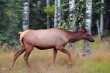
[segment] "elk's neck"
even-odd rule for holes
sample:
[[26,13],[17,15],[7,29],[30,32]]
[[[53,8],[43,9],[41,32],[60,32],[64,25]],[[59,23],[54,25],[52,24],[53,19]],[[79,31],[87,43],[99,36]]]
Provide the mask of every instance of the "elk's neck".
[[75,42],[80,40],[84,38],[82,38],[82,33],[78,32],[69,32],[67,33],[68,35],[69,42]]

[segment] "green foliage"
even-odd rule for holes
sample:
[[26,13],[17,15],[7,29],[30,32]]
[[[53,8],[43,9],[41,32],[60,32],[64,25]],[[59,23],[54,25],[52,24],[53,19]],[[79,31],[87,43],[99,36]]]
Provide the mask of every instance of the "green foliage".
[[[17,32],[21,31],[22,25],[22,18],[23,0],[0,0],[0,42],[3,43],[7,43],[11,45],[17,45],[18,43],[17,38],[18,40],[17,33]],[[54,17],[54,13],[55,9],[54,2],[49,5],[51,6],[46,6],[44,1],[44,0],[30,0],[31,2],[30,10],[31,8],[30,17],[30,23],[31,28],[36,29],[42,28],[46,28],[47,24],[46,26],[46,15],[48,15],[50,17]],[[76,22],[75,20],[76,26],[83,25],[84,25],[85,9],[86,9],[85,6],[86,0],[75,0],[76,7],[75,8],[75,14]],[[69,22],[70,22],[68,15],[69,17],[69,0],[61,0],[62,14],[61,28],[69,29],[71,25]],[[92,9],[93,14],[95,17],[95,19],[99,19],[100,15],[100,13],[104,13],[104,4],[100,2],[102,1],[100,0],[93,0],[93,11]],[[41,1],[41,4],[38,4],[38,1]]]
[[31,1],[30,4],[31,2],[30,9],[30,28],[35,29],[36,29],[46,28],[47,24],[46,26],[46,13],[44,12],[44,8],[47,6],[43,3],[46,3],[41,0],[31,0]]
[[62,17],[64,21],[68,23],[69,13],[69,0],[66,0],[62,2]]
[[55,5],[49,5],[46,7],[44,7],[44,12],[50,17],[54,17],[55,7]]
[[76,26],[82,25],[86,25],[84,23],[85,12],[86,8],[85,2],[86,4],[85,0],[77,0],[76,2],[76,6],[75,11],[76,11],[75,15],[77,19],[76,24]]
[[100,0],[93,0],[93,13],[95,16],[95,18],[99,19],[100,17],[100,13],[104,13],[104,4],[100,2],[102,1]]
[[16,38],[17,40],[17,32],[21,30],[21,25],[20,21],[21,23],[22,13],[21,15],[22,11],[22,0],[2,0],[4,1],[1,0],[0,3],[1,4],[0,7],[1,12],[0,17],[0,39],[1,43],[7,43],[11,45],[16,45],[17,41]]
[[69,25],[69,0],[61,0],[61,4],[62,12],[62,18],[60,26],[60,28],[69,29],[71,25]]
[[[76,0],[75,3],[75,12],[74,10],[75,14],[74,12],[75,18],[77,20],[72,20],[75,21],[76,28],[77,27],[80,25],[84,25],[84,21],[85,11],[86,7],[85,9],[85,0]],[[63,20],[61,22],[61,29],[62,27],[66,29],[70,29],[71,25],[72,26],[69,22],[71,22],[71,20],[69,18],[69,0],[64,0],[66,1],[62,1],[62,12],[63,18],[62,16]]]
[[[76,0],[75,3],[75,15],[74,13],[76,20],[72,20],[75,21],[75,24],[77,28],[80,24],[81,25],[85,26],[85,20],[84,22],[85,16],[86,4],[86,0]],[[61,27],[68,29],[70,28],[71,24],[68,23],[72,21],[70,21],[68,15],[69,17],[69,13],[68,10],[69,12],[69,7],[68,0],[63,0],[62,3],[62,10],[63,20],[61,22]],[[104,10],[104,4],[100,2],[102,1],[100,0],[93,0],[93,10],[92,11],[95,18],[98,19],[100,18],[100,13],[105,13]]]

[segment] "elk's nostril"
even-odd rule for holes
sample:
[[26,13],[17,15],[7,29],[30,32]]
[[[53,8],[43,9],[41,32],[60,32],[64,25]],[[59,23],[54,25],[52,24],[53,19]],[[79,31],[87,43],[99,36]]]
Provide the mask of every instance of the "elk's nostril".
[[91,42],[95,42],[94,38],[93,40],[92,38]]

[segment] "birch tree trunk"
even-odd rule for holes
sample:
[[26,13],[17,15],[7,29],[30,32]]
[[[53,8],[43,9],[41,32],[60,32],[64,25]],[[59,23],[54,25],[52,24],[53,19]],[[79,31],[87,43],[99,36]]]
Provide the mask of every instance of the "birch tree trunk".
[[86,19],[85,20],[86,28],[91,35],[91,30],[92,18],[92,0],[86,0]]
[[[69,0],[69,18],[70,22],[69,20],[70,27],[69,30],[71,31],[75,31],[76,30],[75,23],[76,20],[75,15],[75,0]],[[75,48],[75,45],[73,43],[69,43],[69,46],[67,47],[72,48],[70,47]]]
[[99,20],[97,20],[96,25],[97,23],[97,28],[98,34],[98,38],[101,39],[101,35],[100,28]]
[[[49,19],[48,13],[47,15],[47,28],[50,28]],[[47,7],[50,6],[50,0],[46,0],[46,3]]]
[[56,28],[60,25],[61,19],[61,0],[55,0],[55,9],[54,22],[54,27]]
[[[86,0],[86,14],[85,23],[86,27],[85,27],[91,35],[91,30],[92,18],[92,0]],[[91,49],[90,42],[85,40],[84,43],[84,50],[83,50],[85,54],[86,56],[86,54],[90,54],[91,53]]]
[[75,12],[75,0],[69,0],[69,18],[70,20],[69,24],[71,25],[70,30],[75,31],[76,30],[75,21],[76,23]]
[[[102,39],[103,33],[103,29],[104,25],[103,24],[103,6],[101,6],[101,10],[100,17],[100,32],[101,38],[99,39]],[[104,0],[101,0],[101,3],[104,4]]]
[[23,17],[22,26],[23,30],[27,30],[29,27],[29,19],[30,7],[29,9],[30,4],[30,0],[24,0],[23,5]]

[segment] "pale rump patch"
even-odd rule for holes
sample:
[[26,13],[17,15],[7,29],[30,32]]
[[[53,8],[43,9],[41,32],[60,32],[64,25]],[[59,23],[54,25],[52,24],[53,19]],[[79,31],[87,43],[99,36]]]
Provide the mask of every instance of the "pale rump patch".
[[18,32],[19,35],[23,33],[24,32]]
[[20,40],[19,38],[21,46],[23,46],[23,44],[22,40],[25,35],[26,34],[31,30],[27,30],[23,32],[19,32],[18,34],[20,35]]

